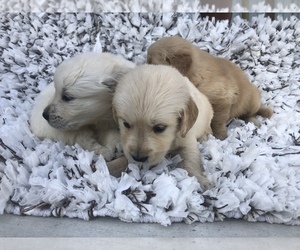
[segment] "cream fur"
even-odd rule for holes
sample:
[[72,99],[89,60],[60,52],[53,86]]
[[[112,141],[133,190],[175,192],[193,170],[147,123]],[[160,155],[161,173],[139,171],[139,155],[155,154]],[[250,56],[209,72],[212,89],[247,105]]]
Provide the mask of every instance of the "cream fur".
[[241,118],[247,121],[254,122],[257,126],[259,123],[255,116],[260,115],[264,117],[270,117],[273,113],[271,109],[261,105],[261,98],[260,91],[249,80],[243,71],[235,64],[225,59],[215,57],[206,52],[201,50],[186,40],[178,36],[166,37],[159,40],[153,44],[148,48],[147,62],[153,64],[171,65],[177,69],[193,83],[201,92],[207,96],[213,107],[214,111],[214,115],[211,126],[214,134],[217,138],[222,139],[227,138],[227,132],[226,125],[229,120],[233,118]]
[[[117,126],[113,119],[111,105],[114,90],[120,77],[136,66],[134,64],[119,56],[108,53],[84,53],[75,56],[61,63],[56,70],[54,77],[54,82],[48,85],[38,96],[32,111],[30,122],[30,126],[33,133],[41,139],[47,138],[56,141],[62,141],[67,144],[72,145],[77,143],[87,150],[93,151],[97,154],[102,154],[105,159],[109,161],[115,157],[115,148],[119,141],[119,134]],[[111,169],[113,173],[116,169]]]
[[212,108],[207,98],[197,90],[194,86],[187,78],[182,76],[176,69],[168,66],[146,65],[138,66],[127,74],[123,76],[116,90],[113,100],[113,110],[115,117],[119,124],[121,136],[121,143],[125,155],[130,162],[141,163],[151,165],[157,164],[163,160],[165,156],[169,154],[173,155],[178,154],[182,157],[183,161],[181,167],[187,170],[190,176],[195,176],[198,180],[203,188],[208,188],[211,184],[209,180],[205,177],[201,167],[201,156],[197,146],[197,141],[204,138],[211,132],[210,123],[213,116]]

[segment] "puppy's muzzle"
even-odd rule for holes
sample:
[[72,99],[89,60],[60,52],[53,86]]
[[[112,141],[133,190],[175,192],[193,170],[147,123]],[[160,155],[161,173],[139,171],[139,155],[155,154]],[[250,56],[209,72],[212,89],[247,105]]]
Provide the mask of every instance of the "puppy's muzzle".
[[48,123],[48,124],[54,128],[59,129],[70,129],[75,128],[75,127],[74,123],[72,128],[69,124],[66,123],[66,122],[62,117],[57,115],[53,113],[53,106],[50,105],[46,107],[43,112],[42,115],[44,118]]
[[142,156],[131,154],[132,157],[134,161],[143,163],[147,161],[148,160],[148,156]]

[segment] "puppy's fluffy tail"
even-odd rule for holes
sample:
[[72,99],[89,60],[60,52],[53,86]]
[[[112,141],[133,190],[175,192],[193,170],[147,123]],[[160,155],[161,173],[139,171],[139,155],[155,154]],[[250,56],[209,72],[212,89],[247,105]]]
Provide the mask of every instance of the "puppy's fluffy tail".
[[270,118],[273,114],[273,110],[270,108],[266,106],[263,105],[262,104],[256,114],[257,115],[267,118]]

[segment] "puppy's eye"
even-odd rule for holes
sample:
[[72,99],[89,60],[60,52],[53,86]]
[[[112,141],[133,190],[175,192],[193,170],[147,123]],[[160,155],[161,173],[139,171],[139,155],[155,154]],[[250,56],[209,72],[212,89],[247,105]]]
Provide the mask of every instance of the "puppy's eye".
[[71,96],[66,93],[65,93],[63,94],[62,95],[62,100],[66,102],[68,102],[74,100],[75,98]]
[[129,123],[125,121],[124,120],[123,124],[125,128],[130,129],[131,127]]
[[158,124],[160,125],[156,125],[153,127],[153,131],[156,133],[162,133],[166,130],[167,126],[166,125]]

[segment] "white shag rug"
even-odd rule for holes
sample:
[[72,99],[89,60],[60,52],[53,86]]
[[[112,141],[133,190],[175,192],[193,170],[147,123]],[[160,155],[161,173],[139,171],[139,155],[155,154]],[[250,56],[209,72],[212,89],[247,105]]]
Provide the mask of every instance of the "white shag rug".
[[290,1],[290,0],[285,1],[277,0],[264,0],[246,1],[240,0],[224,1],[190,0],[108,0],[110,1],[102,0],[8,0],[0,0],[0,11],[3,12],[80,12],[90,12],[94,13],[103,12],[172,12],[225,12],[246,13],[248,12],[269,13],[298,13],[300,9],[299,0]]
[[[0,124],[0,214],[7,213],[38,216],[63,216],[87,219],[102,216],[117,217],[123,221],[152,222],[169,225],[173,222],[209,222],[231,218],[294,225],[300,225],[300,39],[300,22],[295,16],[286,21],[279,18],[273,21],[262,16],[253,19],[249,22],[236,17],[231,24],[226,21],[214,22],[204,19],[195,13],[166,13],[162,14],[142,13],[110,13],[102,14],[80,13],[37,13],[0,13],[0,21]],[[187,177],[186,171],[176,168],[179,158],[167,159],[155,168],[138,170],[137,166],[129,164],[128,171],[118,179],[110,176],[102,157],[82,149],[79,145],[65,147],[63,143],[37,139],[30,131],[28,122],[35,97],[52,80],[53,72],[59,63],[77,53],[102,50],[120,54],[138,64],[145,63],[147,47],[162,36],[180,35],[213,54],[236,62],[249,76],[262,92],[263,103],[273,107],[275,113],[271,119],[260,119],[263,125],[259,128],[235,119],[228,126],[228,138],[222,142],[212,136],[199,146],[207,174],[217,185],[203,193],[194,177]]]

